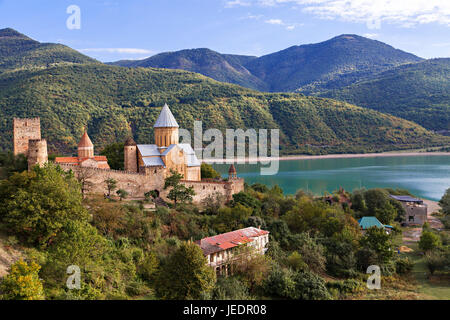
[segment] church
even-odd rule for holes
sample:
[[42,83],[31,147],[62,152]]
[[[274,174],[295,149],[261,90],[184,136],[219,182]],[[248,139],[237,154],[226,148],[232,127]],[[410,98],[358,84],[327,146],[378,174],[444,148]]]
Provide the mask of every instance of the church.
[[[179,126],[169,107],[165,103],[154,125],[154,144],[138,144],[130,137],[124,142],[124,170],[111,170],[108,164],[108,159],[104,156],[94,155],[94,145],[85,130],[78,145],[77,157],[56,157],[54,162],[65,170],[74,172],[75,176],[82,175],[89,178],[89,194],[104,194],[107,190],[105,180],[114,179],[117,183],[117,189],[122,189],[128,192],[131,199],[143,199],[146,192],[155,191],[165,200],[169,191],[164,189],[165,179],[175,171],[183,175],[181,183],[194,189],[195,195],[192,202],[197,203],[210,196],[222,195],[225,202],[231,200],[233,194],[238,193],[244,190],[244,180],[237,177],[235,168],[231,164],[228,179],[208,180],[202,180],[201,173],[201,164],[190,144],[179,143]],[[14,152],[27,154],[30,168],[35,165],[43,165],[48,162],[47,143],[40,135],[40,119],[14,119]]]
[[124,152],[124,161],[125,171],[130,172],[143,172],[146,170],[162,168],[168,174],[172,169],[183,175],[185,180],[194,181],[201,181],[201,164],[192,148],[189,144],[179,144],[179,126],[167,104],[165,104],[159,116],[154,125],[154,130],[155,144],[143,144],[137,145],[132,138],[128,138],[125,143]]

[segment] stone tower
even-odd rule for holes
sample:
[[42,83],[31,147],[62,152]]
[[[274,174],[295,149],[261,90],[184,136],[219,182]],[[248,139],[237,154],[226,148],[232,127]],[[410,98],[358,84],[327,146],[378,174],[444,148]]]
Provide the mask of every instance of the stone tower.
[[179,126],[167,104],[165,104],[156,122],[155,123],[154,128],[155,144],[159,147],[166,148],[172,144],[179,144],[179,131],[178,133]]
[[14,155],[22,154],[27,155],[28,151],[29,140],[41,140],[40,118],[38,117],[36,118],[29,118],[25,119],[13,118],[13,137],[14,151]]
[[134,172],[138,172],[137,157],[137,145],[133,138],[129,137],[125,142],[124,149],[124,169],[125,171]]
[[48,162],[48,158],[47,143],[45,139],[36,139],[32,140],[29,140],[28,153],[28,167],[29,171],[34,165],[44,166],[43,165]]
[[93,158],[94,156],[94,146],[87,133],[87,131],[84,131],[84,133],[78,145],[78,157],[81,158]]
[[229,169],[228,179],[231,180],[236,179],[237,177],[237,172],[235,167],[232,163]]

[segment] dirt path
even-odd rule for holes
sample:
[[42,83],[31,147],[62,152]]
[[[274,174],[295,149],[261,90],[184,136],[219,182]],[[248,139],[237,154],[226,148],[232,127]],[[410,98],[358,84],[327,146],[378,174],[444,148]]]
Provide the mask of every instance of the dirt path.
[[443,229],[444,227],[442,223],[437,217],[431,215],[434,214],[432,213],[438,212],[441,208],[438,202],[429,200],[423,200],[424,202],[428,207],[428,222],[431,228],[438,229]]

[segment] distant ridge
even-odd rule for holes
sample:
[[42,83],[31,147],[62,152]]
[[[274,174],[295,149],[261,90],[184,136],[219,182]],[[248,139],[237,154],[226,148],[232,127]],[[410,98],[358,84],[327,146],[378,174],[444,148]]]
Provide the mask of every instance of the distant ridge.
[[150,67],[174,69],[180,69],[200,73],[219,81],[238,84],[246,87],[263,91],[280,92],[299,91],[307,94],[317,91],[342,87],[400,65],[422,61],[423,59],[378,41],[351,34],[345,34],[320,43],[296,46],[277,52],[260,57],[223,54],[207,49],[193,49],[162,53],[143,60],[113,62],[108,64],[129,67]]
[[17,31],[11,28],[0,29],[0,72],[8,70],[33,68],[45,66],[49,64],[64,63],[99,63],[99,62],[78,52],[66,46],[61,44],[41,43],[28,37]]

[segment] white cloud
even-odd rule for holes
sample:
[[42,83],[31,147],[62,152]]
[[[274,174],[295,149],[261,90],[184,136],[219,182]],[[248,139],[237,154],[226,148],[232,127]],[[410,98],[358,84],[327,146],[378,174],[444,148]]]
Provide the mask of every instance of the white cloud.
[[226,1],[225,6],[226,8],[230,8],[242,6],[250,6],[251,4],[250,2],[239,0],[229,0],[231,1]]
[[87,49],[82,49],[78,50],[81,52],[88,53],[110,53],[129,54],[149,54],[153,53],[153,51],[145,49],[133,48],[85,48]]
[[264,21],[269,24],[276,25],[284,25],[284,22],[280,19],[271,19]]
[[405,27],[411,27],[420,24],[437,23],[450,26],[450,0],[347,0],[247,0],[256,5],[273,7],[279,5],[297,5],[301,7],[304,12],[312,14],[325,19],[339,19],[349,22],[365,23],[377,21],[395,24]]
[[367,38],[373,39],[378,37],[378,34],[374,33],[367,33],[362,35]]

